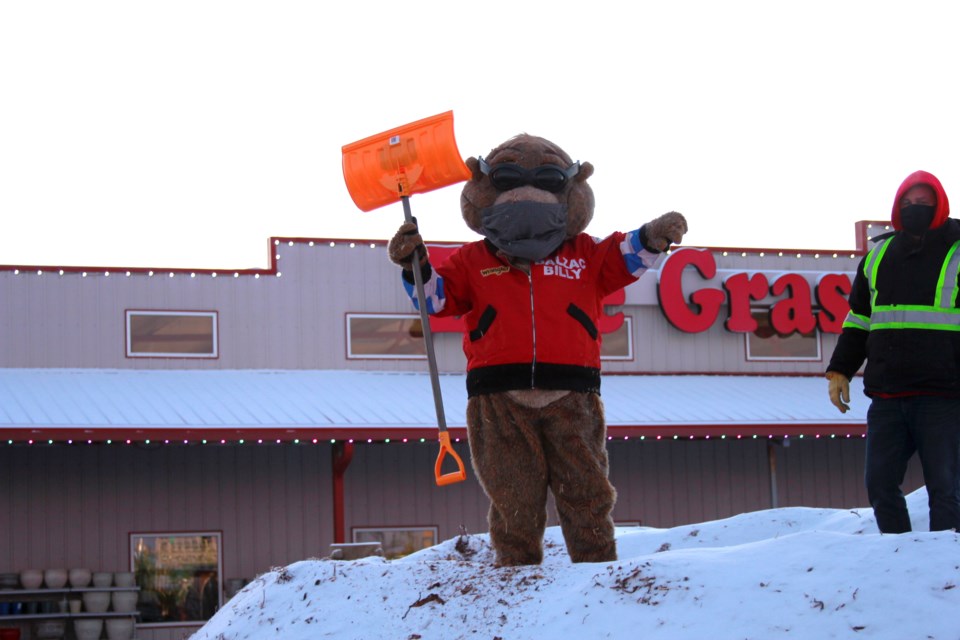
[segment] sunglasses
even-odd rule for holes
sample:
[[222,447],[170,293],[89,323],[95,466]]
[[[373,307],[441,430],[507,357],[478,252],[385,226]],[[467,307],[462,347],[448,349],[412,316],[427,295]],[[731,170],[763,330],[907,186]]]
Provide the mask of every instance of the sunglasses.
[[489,177],[494,187],[499,191],[504,192],[526,185],[531,185],[554,194],[563,190],[571,178],[578,174],[580,167],[579,160],[565,169],[557,165],[547,164],[528,170],[515,163],[502,163],[491,166],[480,156],[478,160],[481,172]]

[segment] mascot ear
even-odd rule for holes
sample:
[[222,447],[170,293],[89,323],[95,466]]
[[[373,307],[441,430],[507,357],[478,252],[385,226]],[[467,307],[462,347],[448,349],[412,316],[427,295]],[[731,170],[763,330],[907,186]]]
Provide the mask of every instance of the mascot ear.
[[484,182],[478,159],[474,157],[469,157],[464,161],[471,173],[471,178],[464,183],[460,199],[462,216],[468,227],[477,233],[483,235],[481,221],[481,211],[484,207],[493,205],[497,195],[496,191],[488,181]]
[[573,179],[578,182],[583,182],[590,178],[594,174],[594,169],[593,165],[589,162],[584,162],[580,164],[580,168],[577,174]]
[[470,157],[465,160],[466,167],[467,166],[471,173],[471,180],[478,181],[482,179],[483,175],[481,171],[478,159],[473,157]]

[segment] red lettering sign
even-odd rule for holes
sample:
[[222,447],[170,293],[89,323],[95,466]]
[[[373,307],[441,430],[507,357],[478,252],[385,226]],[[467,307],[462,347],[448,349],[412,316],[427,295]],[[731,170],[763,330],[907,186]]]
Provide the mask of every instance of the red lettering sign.
[[820,278],[815,293],[821,311],[818,315],[818,323],[821,331],[832,333],[841,333],[843,322],[849,312],[849,306],[848,297],[851,290],[851,283],[848,276],[841,274],[825,274]]
[[716,276],[716,263],[711,253],[705,250],[681,249],[672,254],[662,265],[658,293],[661,308],[668,320],[677,328],[683,331],[694,333],[705,331],[714,323],[725,298],[723,291],[708,289],[697,290],[691,294],[692,310],[687,304],[683,295],[681,279],[684,268],[689,265],[693,265],[704,279],[710,279]]
[[740,273],[726,279],[723,284],[729,299],[729,316],[725,325],[729,331],[738,332],[754,332],[757,328],[757,321],[753,318],[751,300],[762,300],[768,295],[768,279],[762,274],[754,274]]
[[[782,274],[771,284],[763,273],[736,273],[724,279],[722,289],[702,288],[691,292],[688,301],[683,292],[682,276],[686,267],[692,266],[704,281],[717,277],[716,261],[712,253],[705,249],[684,248],[672,253],[661,268],[658,293],[661,309],[670,323],[682,331],[694,333],[705,331],[715,323],[724,302],[728,302],[728,316],[725,322],[726,329],[735,332],[752,332],[758,328],[752,313],[752,301],[764,300],[768,295],[784,297],[773,304],[769,310],[771,324],[778,334],[809,333],[819,326],[821,332],[840,333],[843,321],[849,310],[847,298],[851,288],[850,278],[845,274],[824,274],[818,281],[814,293],[804,275],[793,273]],[[819,312],[814,311],[814,296],[819,307]]]
[[802,334],[808,334],[816,328],[817,324],[813,311],[813,305],[810,287],[805,278],[798,274],[786,274],[775,280],[770,289],[773,295],[781,295],[786,292],[790,292],[786,298],[774,304],[770,311],[771,324],[779,335],[789,335],[795,332]]

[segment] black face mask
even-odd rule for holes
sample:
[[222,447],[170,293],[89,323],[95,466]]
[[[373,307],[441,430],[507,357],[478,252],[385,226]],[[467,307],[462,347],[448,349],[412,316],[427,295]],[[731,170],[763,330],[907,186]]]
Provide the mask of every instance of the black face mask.
[[904,231],[913,235],[921,235],[928,230],[934,218],[935,210],[935,206],[918,204],[912,204],[900,209],[900,223]]
[[544,259],[562,244],[566,235],[567,204],[520,201],[500,204],[481,210],[482,233],[498,248],[511,256],[522,258],[535,262]]

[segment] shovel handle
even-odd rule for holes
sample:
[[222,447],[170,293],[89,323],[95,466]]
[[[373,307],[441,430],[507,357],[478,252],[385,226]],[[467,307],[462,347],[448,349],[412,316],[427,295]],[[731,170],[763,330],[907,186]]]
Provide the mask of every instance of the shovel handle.
[[[466,480],[466,473],[463,461],[451,446],[449,432],[445,431],[440,431],[439,435],[440,451],[435,464],[435,475],[437,486],[443,486]],[[443,460],[447,453],[451,455],[458,465],[458,470],[445,474],[442,473],[442,466]]]

